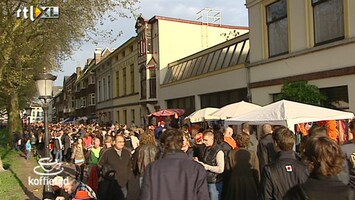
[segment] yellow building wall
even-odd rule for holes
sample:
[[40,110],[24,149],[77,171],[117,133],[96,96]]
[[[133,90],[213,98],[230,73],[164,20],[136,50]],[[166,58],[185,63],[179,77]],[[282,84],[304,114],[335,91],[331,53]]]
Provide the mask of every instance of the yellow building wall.
[[[226,41],[226,37],[221,36],[222,33],[228,33],[234,29],[229,29],[221,27],[215,27],[204,25],[191,24],[164,20],[159,20],[158,24],[154,24],[154,26],[158,26],[159,33],[153,32],[153,46],[154,50],[158,45],[159,58],[158,62],[160,67],[160,83],[162,83],[165,76],[166,70],[164,70],[170,62],[177,60],[190,55],[207,48],[215,45],[224,41]],[[247,30],[235,29],[240,35],[249,31]],[[159,34],[158,37],[154,34]],[[153,29],[158,30],[153,27]]]

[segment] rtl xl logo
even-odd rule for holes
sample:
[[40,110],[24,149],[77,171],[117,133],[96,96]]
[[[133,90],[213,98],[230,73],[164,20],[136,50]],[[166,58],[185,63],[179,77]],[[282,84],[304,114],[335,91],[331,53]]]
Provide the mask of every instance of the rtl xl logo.
[[26,7],[25,7],[22,9],[18,9],[16,14],[17,18],[21,18],[21,12],[23,16],[25,20],[26,19],[30,18],[31,21],[36,21],[34,20],[38,18],[45,19],[55,19],[59,18],[60,11],[58,6],[44,6],[38,7],[30,6],[30,10]]

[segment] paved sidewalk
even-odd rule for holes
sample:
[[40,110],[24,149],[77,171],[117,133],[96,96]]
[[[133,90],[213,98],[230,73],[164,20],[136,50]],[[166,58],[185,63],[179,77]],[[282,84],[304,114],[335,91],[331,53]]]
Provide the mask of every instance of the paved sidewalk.
[[[19,152],[17,160],[14,167],[9,169],[15,176],[18,180],[24,193],[25,193],[29,200],[41,200],[43,195],[43,185],[33,185],[34,182],[29,180],[30,179],[36,179],[40,180],[41,176],[34,173],[33,168],[39,165],[33,156],[29,161],[24,158],[24,154]],[[75,173],[75,169],[73,164],[68,165],[68,164],[63,163],[62,168],[63,166],[64,170],[61,174],[58,175],[65,177],[69,175],[73,175]]]
[[37,164],[36,160],[32,157],[30,160],[26,160],[24,156],[24,154],[19,152],[18,154],[18,158],[15,159],[17,159],[13,165],[14,166],[9,169],[11,171],[18,181],[23,191],[27,196],[29,200],[41,200],[42,198],[42,188],[41,186],[31,185],[29,179],[32,178],[40,178],[40,176],[34,173],[33,169]]

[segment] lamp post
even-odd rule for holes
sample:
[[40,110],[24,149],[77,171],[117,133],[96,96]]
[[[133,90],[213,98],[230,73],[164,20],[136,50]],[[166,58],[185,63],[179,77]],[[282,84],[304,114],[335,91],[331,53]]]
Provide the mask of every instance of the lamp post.
[[53,81],[55,81],[57,77],[49,73],[42,73],[37,75],[34,79],[36,82],[37,89],[39,94],[39,99],[43,101],[42,107],[44,112],[45,140],[45,157],[50,157],[49,154],[49,142],[48,123],[48,104],[52,97]]

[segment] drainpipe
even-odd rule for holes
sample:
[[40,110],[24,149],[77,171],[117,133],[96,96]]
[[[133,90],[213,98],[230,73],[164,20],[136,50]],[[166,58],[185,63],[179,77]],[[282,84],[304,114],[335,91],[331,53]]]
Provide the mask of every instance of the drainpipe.
[[251,80],[250,69],[248,62],[245,66],[246,68],[246,73],[247,89],[247,100],[248,102],[252,102],[252,95],[250,87],[250,78]]

